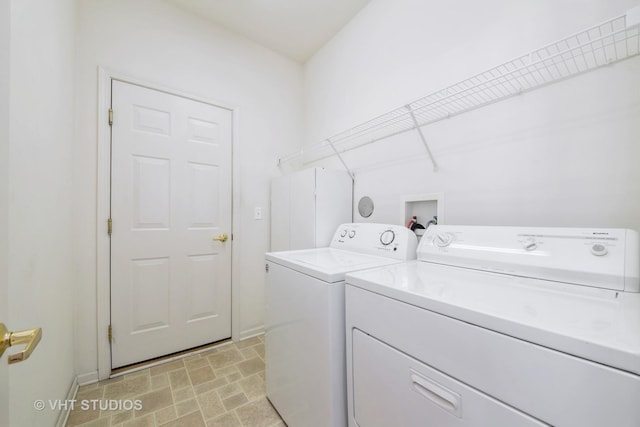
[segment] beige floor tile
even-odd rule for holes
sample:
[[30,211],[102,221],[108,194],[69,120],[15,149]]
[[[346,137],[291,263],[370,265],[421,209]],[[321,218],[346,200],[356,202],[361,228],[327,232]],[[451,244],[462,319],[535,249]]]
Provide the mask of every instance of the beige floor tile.
[[265,348],[263,343],[261,343],[252,347],[257,354],[264,360],[265,356]]
[[225,377],[217,378],[215,380],[204,383],[194,387],[194,392],[195,390],[196,395],[199,395],[215,389],[223,386],[229,383]]
[[145,415],[170,406],[174,404],[171,389],[168,387],[163,389],[147,393],[136,397],[136,399],[141,401],[142,409],[136,412],[135,417],[141,417]]
[[175,403],[190,399],[195,397],[195,392],[193,387],[187,387],[180,389],[173,392],[174,400]]
[[100,414],[99,408],[96,409],[90,408],[87,410],[83,410],[81,406],[79,400],[73,409],[70,413],[69,417],[67,421],[67,427],[78,426],[98,419]]
[[119,413],[115,413],[111,415],[111,425],[117,425],[124,422],[134,418],[134,411],[130,410],[131,411],[124,411]]
[[181,417],[188,414],[192,412],[199,411],[200,409],[198,402],[194,397],[193,399],[187,400],[179,403],[175,405],[178,417]]
[[124,375],[124,379],[125,381],[144,376],[149,376],[150,374],[149,369],[145,369],[138,371],[127,374]]
[[240,406],[248,402],[248,400],[244,393],[241,392],[230,397],[222,400],[223,405],[226,411],[231,411]]
[[230,348],[235,347],[235,344],[230,341],[219,345],[204,352],[200,353],[201,357],[206,357],[212,354],[222,351],[224,351]]
[[265,397],[264,350],[264,339],[259,335],[236,344],[230,343],[216,349],[186,358],[79,388],[76,400],[111,400],[140,399],[144,408],[139,411],[99,411],[99,407],[85,411],[78,410],[80,405],[70,414],[67,426],[96,427],[153,427],[157,426],[176,427],[251,427],[270,426],[286,427]]
[[266,392],[264,380],[258,374],[254,374],[254,375],[241,379],[238,383],[249,400],[253,400],[262,397],[264,397]]
[[186,369],[182,368],[177,370],[174,370],[168,373],[171,387],[174,391],[184,387],[192,386]]
[[232,383],[217,389],[218,394],[221,399],[225,399],[229,397],[242,391],[240,387],[237,383]]
[[236,371],[236,372],[231,373],[225,377],[229,383],[232,383],[237,381],[242,378],[243,378],[242,374],[240,372]]
[[213,390],[198,396],[198,401],[200,405],[204,418],[207,419],[214,418],[221,415],[226,412],[217,392]]
[[236,414],[232,411],[225,414],[221,416],[208,421],[207,422],[207,427],[242,427],[242,426]]
[[215,353],[207,357],[208,360],[211,366],[218,369],[226,367],[234,364],[244,360],[244,358],[235,346],[230,347],[226,350]]
[[[226,366],[221,368],[215,365],[211,365],[214,370],[215,375],[216,373],[216,377],[221,377],[229,375],[233,373],[239,372],[238,368],[234,365],[232,365]],[[240,359],[236,363],[244,361],[244,359]]]
[[208,364],[205,366],[188,371],[189,376],[192,384],[195,386],[215,379],[216,377],[212,368]]
[[102,386],[101,385],[100,382],[92,382],[94,383],[83,385],[80,388],[86,391],[92,390]]
[[163,374],[156,375],[151,377],[151,388],[152,390],[156,390],[164,388],[169,386],[169,378],[167,373],[163,373]]
[[241,349],[247,347],[248,347],[261,343],[260,339],[258,336],[254,336],[254,337],[243,340],[236,343],[235,344],[237,348]]
[[181,359],[177,361],[171,362],[163,364],[150,368],[150,375],[154,376],[155,375],[167,372],[178,369],[184,368],[184,363]]
[[248,427],[267,427],[280,421],[280,417],[265,397],[263,398],[246,404],[236,409],[236,412],[243,426]]
[[101,386],[97,388],[84,389],[83,387],[79,388],[76,396],[76,400],[78,404],[83,400],[87,399],[88,400],[102,399],[104,395],[104,387]]
[[103,399],[122,399],[144,393],[150,390],[150,378],[147,374],[146,376],[138,376],[109,384],[104,387],[104,392]]
[[169,407],[159,410],[154,413],[155,415],[156,424],[161,425],[167,423],[176,419],[177,415],[176,406],[169,406]]
[[249,347],[245,348],[239,349],[244,359],[250,359],[255,357],[258,356],[258,355],[254,349],[253,347]]
[[259,372],[264,371],[265,367],[264,361],[260,358],[256,356],[254,358],[238,363],[237,366],[240,371],[242,375],[246,377]]
[[204,427],[206,426],[203,419],[201,412],[194,412],[184,416],[177,419],[166,424],[161,425],[161,427]]
[[98,384],[102,386],[103,386],[117,382],[123,381],[124,380],[124,376],[120,376],[118,377],[111,378],[104,380],[100,381]]
[[149,414],[145,416],[140,418],[135,418],[131,420],[127,421],[123,423],[123,427],[155,427],[155,418],[153,414]]
[[82,427],[109,427],[115,424],[110,424],[110,419],[108,418],[101,418],[82,424]]
[[208,359],[205,357],[201,357],[201,355],[196,355],[198,356],[193,356],[186,359],[184,359],[185,366],[187,369],[189,371],[200,368],[205,366],[209,366]]

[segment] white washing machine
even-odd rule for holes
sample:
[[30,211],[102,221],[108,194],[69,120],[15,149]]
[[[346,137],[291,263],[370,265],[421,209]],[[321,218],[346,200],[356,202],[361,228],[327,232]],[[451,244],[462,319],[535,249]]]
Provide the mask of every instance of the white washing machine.
[[340,225],[327,248],[266,253],[266,260],[266,388],[267,396],[288,426],[340,427],[347,425],[344,302],[344,276],[349,272],[399,263],[416,257],[416,235],[404,226],[362,223]]
[[588,427],[640,427],[640,302],[638,234],[632,230],[606,229],[430,226],[419,245],[417,261],[346,275],[347,366],[349,427],[419,426],[516,427],[525,426]]

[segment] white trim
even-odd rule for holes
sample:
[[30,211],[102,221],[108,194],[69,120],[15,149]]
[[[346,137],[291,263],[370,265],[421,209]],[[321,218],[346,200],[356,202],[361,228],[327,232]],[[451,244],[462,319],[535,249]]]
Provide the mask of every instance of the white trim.
[[241,182],[239,154],[240,150],[240,108],[234,108],[232,118],[232,224],[232,268],[231,275],[232,279],[231,300],[231,327],[232,339],[234,342],[240,339],[240,309],[241,294],[240,284],[242,283],[240,266],[241,252],[240,241],[238,237],[240,234],[240,190]]
[[262,335],[265,333],[265,329],[264,325],[262,325],[257,327],[249,329],[246,330],[241,332],[238,338],[238,341],[240,341],[248,339],[257,336]]
[[[98,379],[102,380],[111,377],[111,353],[106,331],[110,322],[110,301],[109,272],[110,241],[106,231],[106,222],[109,216],[110,208],[110,128],[107,121],[109,108],[111,101],[111,81],[116,80],[132,84],[220,107],[231,111],[233,128],[232,133],[232,235],[238,236],[240,219],[239,213],[240,187],[239,161],[237,157],[239,142],[239,121],[240,111],[238,107],[222,102],[205,98],[113,71],[103,67],[98,67],[98,135],[97,220],[97,293],[97,333],[98,355]],[[236,341],[238,336],[240,297],[238,287],[240,271],[238,263],[240,256],[238,238],[232,240],[232,260],[231,285],[232,301],[231,328],[232,340]]]
[[[58,417],[57,421],[55,425],[57,427],[65,427],[69,417],[71,409],[71,405],[64,405],[64,409],[62,409]],[[66,402],[74,401],[79,387],[79,386],[76,378],[74,378],[66,396]]]
[[111,371],[111,355],[110,346],[107,335],[107,329],[110,322],[110,285],[109,281],[110,273],[110,241],[106,231],[106,225],[110,212],[110,128],[108,124],[108,111],[111,101],[111,83],[112,75],[103,68],[99,68],[98,95],[98,163],[97,192],[97,263],[96,278],[97,288],[96,292],[98,365],[98,379],[107,379]]
[[164,358],[155,362],[145,363],[144,365],[135,367],[121,371],[116,374],[110,375],[110,378],[114,378],[126,375],[137,372],[154,367],[160,365],[166,364],[174,361],[186,359],[187,358],[199,354],[213,351],[227,346],[233,344],[233,341],[229,341],[219,344],[215,344],[202,349],[185,352],[186,353],[170,357]]
[[95,383],[99,381],[98,374],[98,370],[91,372],[77,375],[76,379],[79,386],[84,386],[89,385]]

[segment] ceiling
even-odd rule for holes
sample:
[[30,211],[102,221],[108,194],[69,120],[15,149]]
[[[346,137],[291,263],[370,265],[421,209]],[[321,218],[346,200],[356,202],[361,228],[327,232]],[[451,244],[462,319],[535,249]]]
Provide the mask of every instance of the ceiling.
[[368,4],[370,0],[166,0],[171,4],[196,14],[216,24],[238,33],[299,62],[304,62],[326,43],[351,19]]

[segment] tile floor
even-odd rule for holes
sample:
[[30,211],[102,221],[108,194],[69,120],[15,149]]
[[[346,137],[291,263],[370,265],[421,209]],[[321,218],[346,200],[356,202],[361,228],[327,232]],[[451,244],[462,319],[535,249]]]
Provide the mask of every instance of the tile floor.
[[[264,347],[264,336],[260,336],[230,344],[177,361],[170,362],[140,371],[79,388],[74,409],[69,416],[66,426],[99,427],[119,426],[126,427],[220,427],[257,427],[286,426],[265,396]],[[100,410],[99,403],[93,409],[94,399],[107,406],[110,401],[141,401],[142,410],[112,409]],[[120,405],[133,405],[134,403],[124,402]]]

